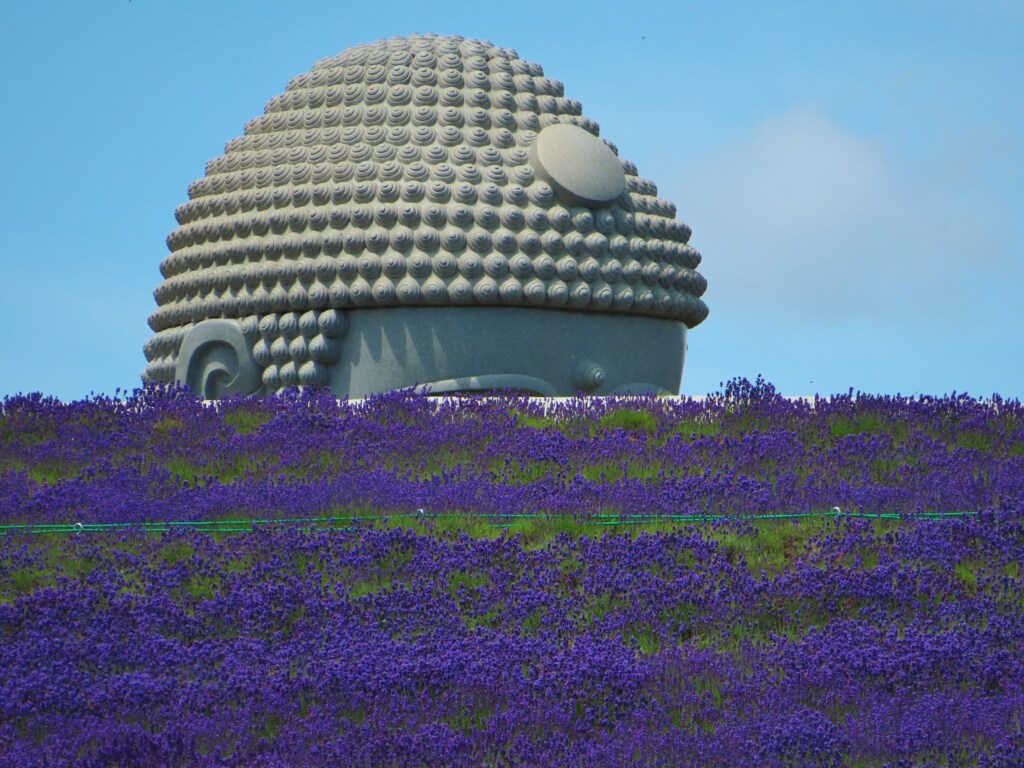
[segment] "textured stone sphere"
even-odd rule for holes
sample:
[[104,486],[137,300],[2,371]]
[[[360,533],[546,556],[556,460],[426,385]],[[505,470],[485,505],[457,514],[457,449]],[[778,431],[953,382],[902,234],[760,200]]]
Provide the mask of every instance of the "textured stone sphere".
[[[413,35],[352,47],[293,79],[264,109],[188,189],[189,200],[175,211],[179,226],[166,238],[170,253],[161,263],[162,281],[154,292],[157,308],[148,320],[155,334],[146,344],[145,382],[188,380],[179,358],[189,331],[208,321],[233,321],[236,330],[225,330],[228,348],[206,362],[203,377],[232,366],[231,355],[253,360],[235,390],[272,391],[291,385],[327,384],[342,347],[348,311],[368,308],[488,306],[567,310],[664,318],[694,327],[707,317],[699,253],[688,244],[690,228],[675,218],[676,208],[599,134],[599,128],[542,68],[490,43],[453,36]],[[186,344],[190,357],[202,350],[202,333]]]

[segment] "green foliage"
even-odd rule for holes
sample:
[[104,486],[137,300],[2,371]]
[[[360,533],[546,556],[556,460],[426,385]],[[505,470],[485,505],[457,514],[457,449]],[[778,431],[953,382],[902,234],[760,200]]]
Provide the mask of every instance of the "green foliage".
[[26,567],[16,569],[8,573],[4,585],[6,594],[0,594],[0,604],[9,603],[21,595],[31,594],[44,585],[47,580],[44,574],[35,569]]
[[601,464],[593,465],[582,468],[580,475],[590,482],[614,483],[621,479],[625,473],[622,467],[612,462],[606,462]]
[[189,545],[182,542],[172,541],[163,546],[160,553],[160,557],[169,564],[175,564],[184,562],[190,559],[194,554],[194,548]]
[[533,415],[519,411],[513,411],[516,422],[516,426],[520,428],[539,429],[544,429],[559,426],[561,422],[557,419],[553,417]]
[[954,566],[954,573],[958,580],[971,589],[977,588],[978,584],[979,572],[982,566],[981,562],[961,561]]
[[668,427],[664,432],[664,437],[655,444],[663,445],[669,435],[677,435],[694,439],[701,437],[715,436],[722,432],[723,426],[721,421],[705,417],[700,418],[682,419]]
[[808,517],[799,519],[760,520],[742,529],[724,529],[720,531],[712,530],[708,536],[720,543],[732,561],[743,564],[754,574],[762,573],[776,574],[785,570],[806,553],[811,538],[820,535],[833,521],[825,517]]
[[852,435],[889,433],[894,425],[885,422],[876,414],[868,413],[857,417],[837,416],[830,425],[830,432],[833,437],[840,438]]
[[454,598],[458,595],[461,590],[471,591],[486,586],[491,585],[489,579],[484,575],[461,571],[448,576],[448,591],[450,596]]
[[238,435],[245,435],[258,430],[261,426],[269,421],[270,417],[268,414],[255,411],[243,410],[239,409],[228,412],[222,416],[223,422],[234,430]]
[[362,597],[392,590],[394,583],[393,579],[382,575],[377,574],[368,578],[358,580],[353,582],[349,590],[349,598],[353,600],[357,600]]
[[193,601],[200,601],[209,600],[213,598],[221,588],[221,581],[219,578],[207,576],[199,574],[193,574],[185,580],[177,594],[182,597],[187,596]]
[[598,421],[600,428],[609,430],[616,429],[654,433],[658,431],[659,423],[655,415],[647,411],[628,409],[618,409],[610,412],[601,417]]
[[236,454],[231,460],[217,459],[207,462],[197,462],[185,457],[175,457],[166,461],[164,466],[172,475],[184,483],[199,487],[206,485],[211,480],[215,480],[222,484],[227,484],[239,478],[258,472],[262,465],[258,459],[242,454]]

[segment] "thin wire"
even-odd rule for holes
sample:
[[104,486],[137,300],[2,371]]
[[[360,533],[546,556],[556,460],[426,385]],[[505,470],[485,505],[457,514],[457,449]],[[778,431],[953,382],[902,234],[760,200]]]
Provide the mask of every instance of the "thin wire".
[[[177,529],[192,529],[209,532],[251,532],[260,527],[287,526],[308,530],[321,529],[347,530],[360,523],[393,519],[433,520],[451,518],[468,519],[472,517],[507,528],[513,524],[503,520],[554,520],[559,516],[540,513],[505,513],[489,515],[468,515],[464,513],[431,513],[420,510],[412,513],[301,518],[251,518],[197,521],[145,521],[141,522],[20,524],[0,525],[0,536],[24,534],[68,534],[97,533],[121,530],[141,530],[147,532],[167,532]],[[605,526],[638,525],[665,523],[701,523],[731,520],[738,521],[792,520],[822,518],[850,518],[892,520],[936,520],[977,516],[974,511],[952,512],[933,511],[911,514],[889,513],[869,513],[844,511],[836,507],[827,511],[803,513],[783,513],[740,515],[686,514],[631,515],[597,514],[583,519],[571,518],[579,524]]]

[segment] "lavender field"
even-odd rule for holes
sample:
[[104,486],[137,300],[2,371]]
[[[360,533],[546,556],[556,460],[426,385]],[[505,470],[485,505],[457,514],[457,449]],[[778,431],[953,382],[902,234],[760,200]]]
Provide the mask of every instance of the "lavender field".
[[266,400],[238,399],[206,407],[181,390],[151,390],[66,404],[37,395],[6,398],[0,420],[0,766],[1024,766],[1024,407],[1018,401],[845,395],[811,403],[782,399],[767,383],[736,380],[705,401],[658,399],[536,401],[506,398],[447,401],[400,393],[351,404],[309,391]]

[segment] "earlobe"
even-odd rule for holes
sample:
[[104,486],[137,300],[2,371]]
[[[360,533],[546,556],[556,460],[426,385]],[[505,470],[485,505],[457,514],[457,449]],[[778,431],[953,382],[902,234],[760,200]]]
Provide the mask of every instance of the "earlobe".
[[175,380],[186,385],[201,399],[210,400],[234,394],[257,394],[262,390],[261,369],[254,358],[238,321],[226,319],[210,319],[199,323],[189,330],[183,341],[177,357]]

